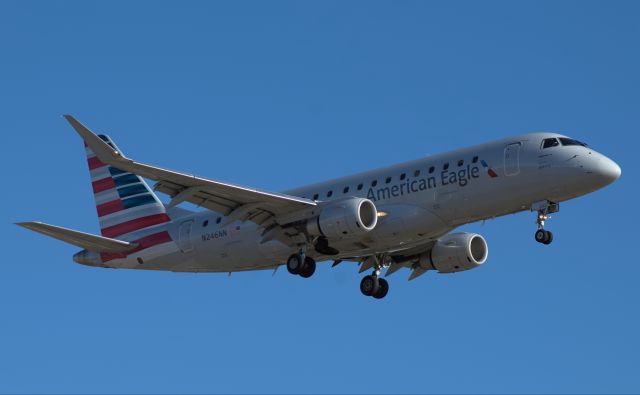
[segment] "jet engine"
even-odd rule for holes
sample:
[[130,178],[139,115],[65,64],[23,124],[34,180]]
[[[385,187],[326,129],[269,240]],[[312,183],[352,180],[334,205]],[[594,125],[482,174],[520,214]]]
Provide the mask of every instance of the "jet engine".
[[374,203],[371,200],[363,198],[349,198],[328,202],[320,206],[320,214],[316,217],[309,220],[306,225],[308,233],[312,235],[323,236],[330,240],[353,238],[366,233],[374,229],[377,223],[377,210]]
[[488,246],[485,240],[481,235],[472,233],[456,233],[446,235],[437,240],[431,251],[421,254],[419,260],[420,267],[426,268],[434,268],[440,273],[451,273],[458,272],[475,268],[481,265],[486,261],[488,254]]

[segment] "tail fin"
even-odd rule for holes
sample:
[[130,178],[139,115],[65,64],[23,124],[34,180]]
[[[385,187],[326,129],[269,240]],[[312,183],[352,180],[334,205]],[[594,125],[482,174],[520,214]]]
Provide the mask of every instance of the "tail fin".
[[[115,167],[102,163],[85,142],[85,146],[93,190],[102,236],[124,240],[133,240],[148,235],[152,235],[157,227],[170,221],[164,206],[142,178],[132,173],[123,171]],[[99,135],[100,138],[115,149],[119,150],[110,138],[104,135]]]

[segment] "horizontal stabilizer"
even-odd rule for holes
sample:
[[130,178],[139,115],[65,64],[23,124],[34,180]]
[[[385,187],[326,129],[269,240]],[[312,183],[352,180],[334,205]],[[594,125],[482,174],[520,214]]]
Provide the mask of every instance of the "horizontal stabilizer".
[[47,224],[40,222],[21,222],[15,224],[28,229],[34,231],[94,252],[103,252],[116,253],[129,251],[137,247],[137,243],[132,243],[73,230],[65,228]]

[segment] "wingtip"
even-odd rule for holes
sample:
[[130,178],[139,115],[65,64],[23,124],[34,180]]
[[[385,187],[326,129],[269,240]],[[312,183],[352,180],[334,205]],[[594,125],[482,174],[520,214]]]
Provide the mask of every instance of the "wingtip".
[[35,221],[23,221],[21,222],[15,222],[14,224],[21,227],[29,229],[30,226],[36,225],[39,223]]
[[75,128],[78,126],[83,127],[83,126],[73,115],[69,114],[64,114],[63,117],[68,122]]
[[90,147],[99,159],[106,164],[111,164],[115,161],[126,159],[122,154],[113,147],[108,144],[96,134],[71,115],[66,114],[63,115],[72,127],[84,141],[86,146]]

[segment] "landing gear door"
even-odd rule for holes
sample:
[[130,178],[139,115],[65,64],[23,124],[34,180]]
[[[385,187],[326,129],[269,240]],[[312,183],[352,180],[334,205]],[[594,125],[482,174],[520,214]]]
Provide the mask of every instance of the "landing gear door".
[[183,253],[187,253],[193,251],[193,245],[191,239],[191,232],[193,223],[193,219],[182,223],[179,228],[179,236],[178,245],[180,249]]
[[504,167],[506,176],[514,176],[520,173],[519,163],[519,159],[520,153],[521,143],[514,143],[506,146],[504,152]]

